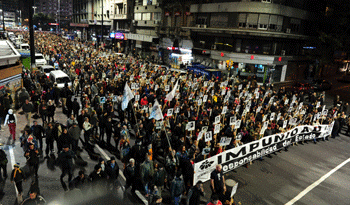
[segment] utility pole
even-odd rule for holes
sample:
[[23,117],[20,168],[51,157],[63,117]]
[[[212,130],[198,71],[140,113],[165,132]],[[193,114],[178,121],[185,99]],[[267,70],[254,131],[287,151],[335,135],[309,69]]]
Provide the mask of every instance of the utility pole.
[[34,37],[33,19],[33,10],[34,0],[29,0],[28,3],[29,4],[27,8],[29,9],[29,22],[30,40],[30,48],[31,64],[31,68],[34,68],[35,66],[35,54]]
[[58,0],[58,30],[60,34],[60,0]]
[[4,5],[2,0],[1,4],[2,2],[2,19],[3,29],[5,32],[5,25],[4,12]]
[[103,15],[104,15],[103,8],[103,1],[105,0],[101,0],[102,4],[102,8],[101,6],[102,11],[102,15],[100,16],[102,16],[101,27],[101,45],[103,45],[103,20],[104,22],[103,18],[104,20]]

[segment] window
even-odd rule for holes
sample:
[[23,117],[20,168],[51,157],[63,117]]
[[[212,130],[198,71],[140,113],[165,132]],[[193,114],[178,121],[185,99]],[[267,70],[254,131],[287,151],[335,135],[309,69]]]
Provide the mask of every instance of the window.
[[142,13],[142,20],[151,20],[151,13]]
[[258,19],[259,15],[257,14],[248,14],[247,18],[247,22],[248,28],[251,28],[256,29],[258,24]]
[[137,20],[142,20],[142,13],[135,13],[134,15],[134,19]]
[[271,15],[270,16],[269,25],[268,29],[270,30],[277,31],[282,31],[283,20],[283,16]]
[[269,15],[267,14],[260,14],[259,17],[259,26],[258,28],[263,30],[267,30],[269,21]]
[[263,3],[271,3],[271,0],[262,0]]
[[157,13],[152,13],[153,15],[153,20],[159,20],[160,22],[161,18],[161,13],[159,12],[155,12]]
[[291,20],[290,18],[290,31],[295,33],[298,32],[299,32],[301,21],[300,19],[296,19],[292,18]]
[[240,13],[238,17],[238,23],[240,28],[246,28],[247,14],[243,13]]

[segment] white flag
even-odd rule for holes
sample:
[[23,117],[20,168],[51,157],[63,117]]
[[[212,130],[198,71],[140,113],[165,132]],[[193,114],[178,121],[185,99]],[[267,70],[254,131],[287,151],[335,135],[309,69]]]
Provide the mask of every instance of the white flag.
[[124,111],[128,106],[129,101],[134,98],[134,95],[131,90],[127,83],[125,85],[123,97],[122,106],[122,110]]
[[149,119],[152,119],[153,118],[157,120],[163,120],[163,117],[162,112],[160,108],[160,106],[157,100],[156,100],[153,107],[152,108],[151,113]]
[[178,85],[178,80],[175,85],[176,86],[174,86],[172,91],[168,93],[165,100],[170,101],[175,97],[176,89]]

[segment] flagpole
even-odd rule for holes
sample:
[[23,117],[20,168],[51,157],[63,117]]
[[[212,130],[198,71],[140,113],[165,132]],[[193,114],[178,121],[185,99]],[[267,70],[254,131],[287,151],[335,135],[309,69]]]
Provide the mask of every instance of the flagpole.
[[165,127],[163,117],[162,120],[162,124],[164,128],[165,134],[170,148],[172,149],[170,142],[168,137],[167,132]]

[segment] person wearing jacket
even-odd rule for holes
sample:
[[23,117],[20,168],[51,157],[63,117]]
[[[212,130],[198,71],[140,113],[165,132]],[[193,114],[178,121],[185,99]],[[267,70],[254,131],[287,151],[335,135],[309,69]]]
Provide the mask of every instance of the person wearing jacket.
[[92,126],[90,122],[89,123],[89,118],[87,117],[85,117],[85,120],[83,124],[84,134],[84,142],[85,144],[89,143],[90,139]]
[[45,131],[46,139],[46,149],[45,151],[47,157],[49,154],[49,152],[53,152],[54,150],[54,128],[52,123],[49,123],[48,126]]
[[7,165],[8,161],[7,156],[4,150],[2,149],[0,149],[0,181],[4,181],[3,180],[1,176],[1,168],[2,170],[4,179],[8,178],[7,177]]
[[85,179],[86,179],[85,174],[83,170],[81,170],[78,172],[78,176],[73,179],[73,180],[69,182],[69,188],[70,190],[75,189],[80,189],[80,190],[84,189],[86,184]]
[[80,136],[81,131],[77,123],[73,123],[73,125],[69,128],[68,133],[71,139],[72,139],[71,144],[72,142],[72,149],[75,153],[78,149],[78,147]]
[[32,133],[35,139],[39,141],[39,145],[40,145],[39,149],[42,150],[43,148],[43,143],[42,139],[44,134],[44,130],[43,126],[40,125],[36,122],[38,121],[34,121],[34,125],[31,127]]
[[200,203],[200,197],[203,196],[204,196],[204,192],[203,185],[201,181],[200,180],[197,184],[190,189],[187,196],[186,205],[199,205]]
[[24,105],[23,103],[22,109],[25,114],[25,116],[27,121],[27,125],[30,126],[30,124],[31,114],[34,108],[32,103],[29,102],[29,99],[26,99]]
[[172,182],[170,191],[171,193],[171,198],[174,204],[175,205],[179,205],[180,203],[181,197],[182,195],[185,191],[185,187],[184,182],[181,177],[181,173],[177,171],[176,176]]
[[62,171],[60,178],[61,183],[64,190],[67,191],[68,189],[65,182],[64,182],[63,178],[68,174],[68,181],[69,183],[72,179],[73,173],[73,158],[75,157],[75,153],[71,150],[70,150],[68,145],[64,145],[63,148],[63,152],[59,153],[58,157],[58,161],[61,167],[61,171]]
[[18,163],[14,165],[14,168],[11,173],[10,180],[12,184],[14,182],[17,189],[19,195],[22,195],[23,191],[23,189],[22,182],[25,181],[26,176],[24,172],[20,169],[19,163]]
[[27,160],[27,164],[29,167],[31,174],[34,174],[36,178],[38,176],[39,160],[39,151],[36,149],[35,148],[33,143],[30,143],[29,145],[29,149],[26,151],[24,155]]
[[126,179],[126,181],[125,190],[132,186],[131,192],[134,193],[135,191],[135,181],[136,183],[135,176],[135,161],[132,157],[129,161],[129,163],[125,168],[123,173]]
[[115,188],[116,188],[117,183],[116,182],[118,178],[119,174],[119,168],[118,163],[117,165],[114,155],[113,158],[112,156],[108,162],[107,160],[106,171],[108,178],[108,186],[109,188],[112,183],[114,189]]
[[149,189],[152,178],[154,174],[154,168],[153,161],[150,160],[149,155],[150,154],[146,154],[146,159],[140,166],[140,171],[141,181],[146,193],[146,196],[147,198],[150,192],[150,189]]
[[16,114],[14,114],[12,109],[9,109],[5,119],[4,126],[8,125],[10,133],[12,137],[13,141],[13,144],[16,140],[16,129],[17,119]]
[[48,103],[47,110],[48,122],[54,122],[54,117],[56,108],[53,101],[51,100],[50,99]]

